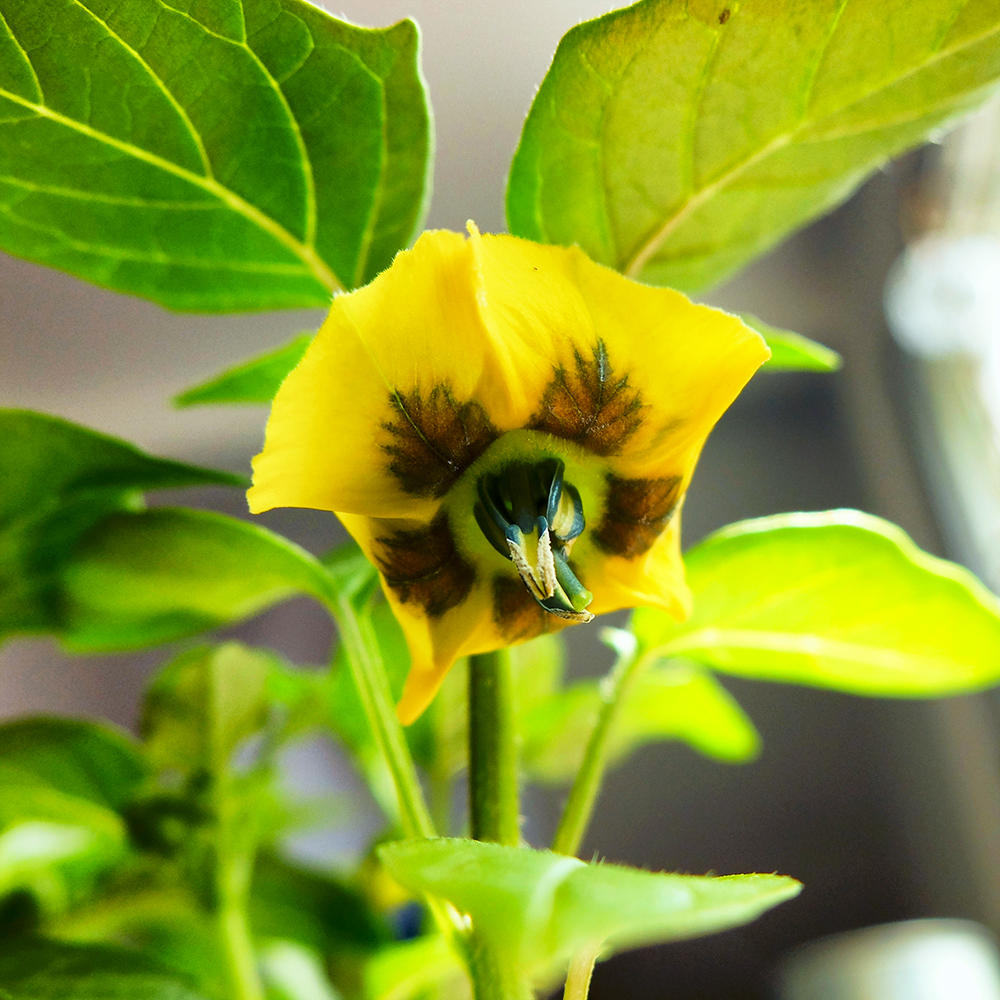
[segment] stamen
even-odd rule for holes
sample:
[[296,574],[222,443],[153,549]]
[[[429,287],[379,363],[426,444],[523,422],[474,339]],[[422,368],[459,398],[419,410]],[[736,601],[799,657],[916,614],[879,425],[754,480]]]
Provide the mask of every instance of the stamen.
[[593,598],[571,570],[568,559],[573,543],[586,527],[580,493],[564,479],[564,463],[557,459],[547,459],[533,465],[514,463],[496,474],[482,476],[477,485],[478,500],[473,509],[477,524],[493,548],[513,562],[526,588],[545,610],[559,617],[580,622],[591,621],[594,615],[585,610]]

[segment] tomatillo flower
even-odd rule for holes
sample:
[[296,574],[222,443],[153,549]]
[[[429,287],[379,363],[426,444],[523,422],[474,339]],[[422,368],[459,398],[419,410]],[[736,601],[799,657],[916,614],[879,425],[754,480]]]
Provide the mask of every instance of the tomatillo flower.
[[405,723],[422,713],[456,658],[509,645],[624,606],[653,605],[683,618],[690,603],[680,554],[678,510],[709,430],[769,353],[762,339],[734,316],[691,302],[678,292],[641,285],[589,260],[580,249],[541,245],[504,235],[481,235],[471,223],[468,237],[445,231],[427,232],[367,287],[335,297],[328,319],[274,400],[263,452],[255,459],[251,511],[294,506],[334,510],[374,564],[410,646],[412,665],[398,711]]

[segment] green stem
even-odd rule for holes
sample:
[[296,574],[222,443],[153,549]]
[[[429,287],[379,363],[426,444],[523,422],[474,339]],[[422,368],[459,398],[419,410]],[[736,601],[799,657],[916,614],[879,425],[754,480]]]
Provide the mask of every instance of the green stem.
[[643,659],[637,647],[621,654],[618,660],[601,685],[602,705],[598,720],[589,740],[581,767],[577,775],[555,836],[552,849],[557,853],[575,856],[579,850],[591,818],[602,783],[606,764],[608,738],[622,703]]
[[[359,615],[348,597],[338,597],[328,604],[338,626],[340,639],[347,653],[347,660],[370,728],[379,750],[389,769],[397,796],[401,826],[407,838],[432,838],[437,836],[404,734],[396,713],[387,674],[370,620]],[[465,950],[466,931],[459,914],[441,900],[428,896],[426,900],[428,907],[440,929],[460,952]]]
[[469,668],[469,792],[471,833],[473,838],[515,847],[521,844],[518,787],[516,733],[510,659],[506,649],[470,657]]
[[[515,847],[521,844],[518,787],[516,733],[510,658],[506,650],[470,656],[468,677],[469,737],[469,801],[471,833],[474,839]],[[518,977],[516,970],[490,947],[489,943],[473,931],[467,954],[476,1000],[531,1000],[534,994],[530,983]]]
[[232,1000],[264,1000],[264,993],[259,976],[247,918],[245,894],[220,898],[216,917],[228,969]]
[[474,935],[468,955],[471,976],[474,986],[474,1000],[534,1000],[535,994],[530,982],[512,973],[511,967],[486,946],[481,939]]
[[575,956],[570,964],[564,990],[563,1000],[587,1000],[594,967],[602,945],[598,943],[594,946],[585,949]]
[[255,823],[239,805],[241,797],[235,790],[230,776],[223,765],[218,768],[212,791],[217,819],[215,851],[215,901],[214,916],[227,970],[232,1000],[263,1000],[265,993],[261,982],[248,919],[248,903],[257,847],[257,832]]
[[436,833],[402,728],[397,717],[389,684],[371,624],[358,613],[348,598],[338,598],[331,608],[337,622],[341,641],[347,653],[347,660],[370,727],[379,750],[387,764],[395,787],[403,832],[407,838],[432,838]]

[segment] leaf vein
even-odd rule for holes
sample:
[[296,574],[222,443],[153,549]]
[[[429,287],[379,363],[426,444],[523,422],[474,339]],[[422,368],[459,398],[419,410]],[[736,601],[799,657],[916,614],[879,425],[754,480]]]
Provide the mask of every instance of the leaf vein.
[[[621,270],[629,277],[638,278],[645,267],[666,241],[692,214],[721,189],[725,187],[763,159],[794,141],[800,133],[807,128],[804,122],[778,135],[758,150],[737,163],[689,197],[637,251]],[[1000,34],[1000,24],[976,37],[969,39],[948,50],[940,50],[931,57],[896,77],[890,82],[872,89],[853,101],[838,108],[835,113],[839,114],[856,105],[926,69],[934,63],[950,57]],[[810,122],[808,128],[815,128],[819,122]]]
[[101,25],[111,38],[115,40],[142,68],[167,99],[183,123],[195,144],[207,178],[213,176],[213,169],[201,135],[185,110],[173,93],[137,50],[130,45],[106,22],[92,11],[80,0],[71,0],[74,4],[84,11],[96,22]]
[[330,292],[341,291],[342,286],[327,264],[319,257],[313,245],[301,242],[276,221],[235,193],[213,179],[196,174],[154,153],[109,135],[59,113],[43,105],[36,104],[0,87],[0,95],[64,127],[74,130],[204,189],[232,209],[252,222],[294,253]]
[[44,92],[39,79],[29,55],[15,35],[9,24],[0,10],[0,21],[6,29],[9,36],[17,48],[21,53],[27,66],[31,73],[37,93],[37,97],[39,101],[44,101]]
[[215,203],[207,201],[188,201],[176,199],[162,199],[115,195],[28,181],[13,175],[0,175],[0,184],[5,184],[40,193],[88,201],[95,201],[116,205],[129,205],[143,208],[148,207],[193,210],[209,209],[213,210],[218,207]]
[[311,273],[306,266],[292,264],[266,263],[207,258],[183,257],[168,253],[136,250],[126,250],[118,246],[109,246],[76,239],[53,227],[43,226],[19,216],[7,206],[0,204],[0,214],[4,215],[21,225],[34,231],[48,234],[66,246],[85,253],[91,253],[114,260],[143,262],[159,264],[187,266],[203,269],[210,268],[216,269],[221,268],[241,272],[293,275]]

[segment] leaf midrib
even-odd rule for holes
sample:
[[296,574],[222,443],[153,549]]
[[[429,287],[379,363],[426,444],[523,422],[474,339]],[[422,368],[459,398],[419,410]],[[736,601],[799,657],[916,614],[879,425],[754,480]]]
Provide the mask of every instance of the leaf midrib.
[[672,640],[657,649],[659,655],[669,655],[726,649],[781,653],[833,659],[861,666],[879,667],[889,671],[904,671],[918,665],[940,672],[944,666],[968,665],[952,657],[929,655],[857,642],[831,639],[813,632],[792,632],[708,627]]
[[211,177],[203,177],[156,154],[92,128],[36,102],[31,102],[8,90],[0,88],[0,96],[60,125],[107,145],[199,187],[250,221],[273,237],[302,261],[313,275],[332,293],[342,290],[342,285],[328,265],[320,258],[313,245],[299,240],[277,221]]
[[908,78],[929,68],[937,62],[950,57],[999,33],[1000,24],[990,30],[948,49],[940,49],[929,58],[889,81],[867,91],[852,101],[839,106],[834,112],[813,120],[803,119],[793,128],[776,136],[756,152],[736,164],[713,181],[686,199],[680,207],[624,265],[621,270],[626,276],[636,279],[667,240],[692,214],[721,189],[729,185],[745,172],[770,155],[788,145],[801,133],[814,128],[824,121],[870,99],[875,95],[899,84]]

